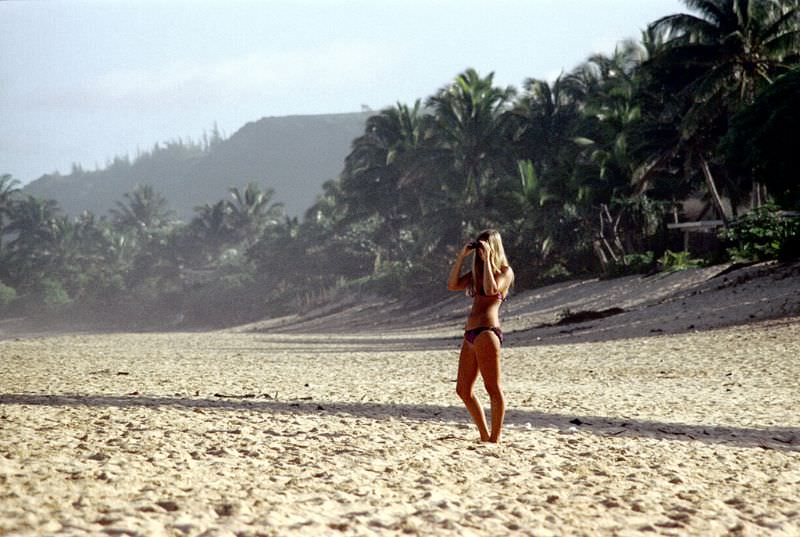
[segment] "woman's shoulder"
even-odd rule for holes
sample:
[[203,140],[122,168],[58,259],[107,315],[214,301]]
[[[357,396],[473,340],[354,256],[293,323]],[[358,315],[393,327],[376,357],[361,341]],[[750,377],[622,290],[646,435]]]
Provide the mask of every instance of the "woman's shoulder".
[[503,288],[501,292],[504,298],[508,293],[513,284],[515,277],[513,270],[508,264],[500,269],[500,275],[502,278],[501,285]]

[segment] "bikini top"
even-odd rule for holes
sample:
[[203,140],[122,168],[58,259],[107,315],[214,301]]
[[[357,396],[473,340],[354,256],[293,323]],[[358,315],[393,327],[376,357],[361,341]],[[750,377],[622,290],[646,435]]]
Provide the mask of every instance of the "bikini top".
[[498,293],[495,295],[488,295],[483,292],[479,293],[480,296],[488,296],[493,297],[500,300],[502,302],[507,298],[505,297],[504,297],[502,293]]

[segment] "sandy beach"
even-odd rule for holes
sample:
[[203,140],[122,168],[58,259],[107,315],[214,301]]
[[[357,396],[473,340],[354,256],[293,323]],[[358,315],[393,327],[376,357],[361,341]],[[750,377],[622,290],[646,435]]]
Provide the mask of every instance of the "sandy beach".
[[[597,287],[570,303],[550,297],[569,288],[532,291],[511,301],[505,317],[510,334],[503,360],[508,415],[501,445],[481,444],[455,392],[459,320],[465,303],[449,303],[419,319],[409,313],[406,329],[389,330],[377,316],[342,312],[271,321],[220,331],[159,333],[4,335],[0,348],[0,535],[222,536],[293,535],[741,535],[800,536],[800,314],[786,314],[800,298],[785,292],[800,289],[794,272],[752,292],[785,311],[779,315],[758,298],[745,310],[738,301],[725,306],[730,287],[698,270],[669,280],[628,299],[612,292],[621,282],[584,282]],[[552,326],[554,310],[606,304],[596,297],[624,306],[625,314],[569,327]],[[737,282],[736,292],[744,297],[774,276],[774,271]],[[718,314],[689,322],[681,306],[696,313],[702,302]],[[354,328],[344,332],[339,325],[349,318]],[[713,318],[718,326],[699,326]]]

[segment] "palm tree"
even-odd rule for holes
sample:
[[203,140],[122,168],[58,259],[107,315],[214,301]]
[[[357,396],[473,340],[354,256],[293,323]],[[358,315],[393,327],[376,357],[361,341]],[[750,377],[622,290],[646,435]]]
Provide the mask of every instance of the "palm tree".
[[428,164],[434,152],[429,149],[428,138],[431,128],[432,117],[422,112],[421,103],[418,99],[411,107],[399,103],[368,118],[365,133],[354,141],[340,178],[340,189],[336,194],[338,202],[344,204],[344,213],[341,225],[350,225],[366,219],[378,219],[374,231],[374,240],[377,248],[375,267],[380,266],[381,262],[399,256],[406,257],[402,237],[404,228],[413,227],[432,200],[436,198],[428,173],[431,168]]
[[538,176],[547,179],[565,175],[564,171],[568,164],[573,163],[578,149],[573,140],[577,134],[581,117],[580,110],[581,104],[574,90],[574,86],[561,74],[551,84],[543,80],[529,79],[524,82],[524,92],[517,101],[511,114],[514,125],[514,138],[518,158],[531,161]]
[[[715,205],[722,218],[726,219],[710,163],[720,135],[712,130],[718,125],[720,116],[726,117],[754,101],[757,90],[771,83],[775,76],[787,70],[800,51],[800,8],[795,0],[684,0],[698,15],[682,13],[668,16],[653,22],[651,29],[664,32],[670,36],[662,53],[655,60],[655,66],[669,78],[680,68],[687,74],[687,78],[677,77],[681,85],[675,88],[690,103],[682,122],[681,137],[694,151],[696,160],[702,172]],[[761,190],[754,184],[754,205],[761,203]]]
[[534,164],[529,160],[518,162],[519,190],[512,192],[521,210],[516,214],[510,210],[509,214],[517,217],[511,220],[515,228],[514,236],[517,242],[518,250],[524,259],[533,253],[536,259],[532,260],[525,259],[526,263],[537,259],[546,260],[553,246],[555,237],[560,226],[561,213],[565,208],[566,200],[561,199],[557,193],[550,192],[547,185],[542,181],[536,172]]
[[800,65],[788,73],[778,77],[772,85],[757,96],[756,101],[734,117],[729,130],[720,148],[726,153],[727,164],[744,171],[752,171],[757,179],[768,187],[778,203],[787,209],[800,209],[800,184],[797,180],[797,171],[800,167],[800,154],[797,150],[797,139],[786,134],[793,132],[800,123]]
[[638,99],[639,70],[647,50],[632,41],[626,41],[618,45],[612,57],[599,54],[591,56],[579,70],[584,80],[591,80],[592,92],[586,95],[583,115],[592,121],[588,126],[592,131],[582,135],[578,140],[589,153],[591,161],[599,166],[598,180],[592,186],[601,201],[606,202],[615,197],[628,197],[633,194],[632,176],[635,167],[629,151],[631,128],[641,117],[641,108]]
[[47,241],[39,247],[48,252],[47,274],[60,282],[71,297],[78,298],[87,292],[92,293],[92,284],[98,284],[98,273],[113,270],[106,258],[108,247],[93,214],[86,212],[73,220],[66,216],[59,216],[50,220]]
[[163,228],[169,224],[174,217],[174,213],[167,208],[168,204],[167,200],[150,185],[141,185],[131,192],[123,194],[126,201],[116,201],[117,208],[110,211],[114,222],[118,229],[125,231],[131,230],[138,235],[144,235]]
[[51,225],[58,215],[59,210],[55,201],[43,199],[28,195],[26,199],[19,201],[12,206],[11,215],[11,220],[6,229],[17,235],[10,245],[30,244],[35,245],[36,241],[49,238],[51,229]]
[[11,206],[14,199],[21,190],[17,187],[20,183],[9,174],[5,174],[0,177],[0,254],[3,250],[3,239],[5,220],[9,215],[11,211]]
[[642,220],[639,209],[653,207],[647,200],[644,190],[639,190],[634,180],[637,163],[632,149],[636,135],[635,127],[640,121],[642,113],[639,97],[640,69],[649,52],[648,46],[629,40],[619,44],[612,56],[594,55],[580,68],[585,78],[592,80],[593,92],[587,96],[584,114],[594,120],[595,139],[581,139],[591,162],[597,165],[598,169],[584,178],[584,187],[599,215],[599,227],[595,243],[595,249],[604,266],[608,258],[626,265],[625,252],[634,249],[641,249],[641,242],[647,235],[649,230]]
[[483,78],[475,70],[470,68],[458,75],[453,83],[442,88],[433,96],[428,99],[427,104],[432,110],[436,119],[435,144],[442,153],[453,173],[460,179],[464,201],[468,207],[483,208],[486,201],[484,191],[493,182],[506,175],[512,175],[515,164],[509,153],[509,111],[516,92],[513,87],[502,88],[494,86],[494,72]]
[[5,230],[15,236],[8,246],[10,253],[10,265],[14,267],[15,278],[20,281],[35,281],[46,269],[54,255],[53,247],[57,219],[59,210],[55,201],[28,196],[27,198],[16,202],[11,206],[10,221]]
[[[581,148],[575,141],[586,124],[581,111],[584,106],[585,96],[571,77],[561,74],[552,82],[530,78],[524,82],[524,89],[510,114],[513,125],[515,154],[519,160],[517,172],[522,186],[516,199],[523,201],[525,226],[532,228],[525,232],[532,240],[542,243],[532,253],[546,257],[556,244],[567,221],[571,221],[575,215],[575,205],[581,197],[580,186],[576,183],[574,170]],[[527,256],[529,245],[520,245]]]
[[207,204],[194,208],[197,214],[190,224],[189,228],[192,244],[191,248],[196,248],[198,243],[202,250],[215,259],[226,245],[232,243],[235,239],[235,232],[232,220],[233,211],[231,205],[228,201],[222,200],[213,205]]
[[279,224],[283,215],[283,203],[272,203],[272,198],[275,190],[269,189],[261,191],[257,184],[250,182],[242,192],[237,187],[229,190],[234,201],[230,205],[232,225],[239,239],[245,241],[246,244],[251,244],[256,241],[267,226]]
[[673,37],[666,43],[670,57],[704,68],[689,88],[698,100],[698,105],[718,97],[737,108],[754,100],[759,85],[770,84],[775,76],[791,68],[788,58],[795,57],[800,51],[800,9],[796,1],[778,0],[684,0],[687,6],[700,13],[696,15],[683,13],[667,16],[652,23],[651,29],[668,31]]
[[[680,90],[699,74],[681,65],[673,65],[662,60],[669,32],[664,26],[656,28],[651,26],[643,32],[640,46],[642,51],[642,66],[637,72],[635,102],[639,108],[639,117],[627,125],[628,146],[634,168],[631,180],[634,195],[646,194],[652,199],[672,202],[673,210],[677,211],[678,202],[692,195],[698,184],[705,184],[709,193],[714,191],[699,171],[699,154],[710,146],[697,130],[686,130],[683,126],[688,108],[692,105],[691,100],[680,94]],[[721,200],[717,197],[710,201],[717,212],[725,217]]]
[[418,152],[423,144],[428,116],[424,116],[421,111],[421,104],[418,99],[412,107],[399,103],[393,107],[387,108],[368,118],[364,134],[353,141],[351,151],[345,161],[345,166],[340,178],[343,197],[351,216],[366,215],[397,207],[396,200],[404,176],[411,172],[410,167],[412,163],[408,157],[418,160]]

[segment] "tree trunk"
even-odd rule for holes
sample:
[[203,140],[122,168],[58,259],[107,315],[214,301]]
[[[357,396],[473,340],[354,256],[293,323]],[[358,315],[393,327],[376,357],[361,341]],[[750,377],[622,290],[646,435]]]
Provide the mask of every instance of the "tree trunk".
[[607,270],[610,263],[608,257],[602,247],[600,240],[594,240],[593,243],[593,247],[595,254],[600,262],[603,271]]
[[[620,254],[620,258],[625,266],[627,266],[627,262],[625,256],[626,250],[621,240],[619,233],[619,226],[622,216],[622,211],[625,209],[621,209],[620,212],[614,220],[612,230],[614,243],[619,250]],[[611,216],[609,212],[609,220],[611,220]],[[606,210],[608,213],[608,208],[606,205]]]
[[618,239],[614,235],[614,231],[612,228],[612,241],[610,242],[606,236],[606,217],[608,220],[608,224],[614,227],[614,222],[606,205],[601,203],[601,206],[599,216],[600,221],[599,240],[600,244],[604,247],[608,255],[615,263],[619,263],[620,257],[614,249],[611,242],[619,243]]
[[707,162],[704,157],[700,157],[701,168],[710,194],[712,199],[712,202],[723,223],[724,227],[728,227],[729,219],[725,211],[714,180]]
[[754,181],[752,189],[752,204],[751,208],[756,209],[763,205],[762,192],[761,186],[759,182]]

